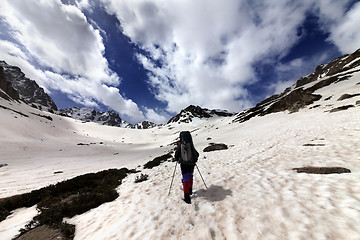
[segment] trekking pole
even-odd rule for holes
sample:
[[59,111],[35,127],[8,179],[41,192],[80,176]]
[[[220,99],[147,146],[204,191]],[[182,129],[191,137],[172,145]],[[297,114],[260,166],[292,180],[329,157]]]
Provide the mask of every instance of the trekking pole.
[[169,190],[168,197],[170,194],[170,193],[173,181],[176,169],[177,165],[177,163],[176,161],[174,172],[172,177],[171,184]]
[[207,190],[207,188],[208,188],[203,178],[199,169],[197,165],[195,164],[196,167],[199,173],[204,184]]

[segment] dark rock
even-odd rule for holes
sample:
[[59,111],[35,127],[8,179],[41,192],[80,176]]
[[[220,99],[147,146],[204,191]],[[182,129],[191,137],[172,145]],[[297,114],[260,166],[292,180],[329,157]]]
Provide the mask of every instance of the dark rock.
[[302,146],[325,146],[325,144],[305,144]]
[[318,174],[336,174],[347,173],[351,173],[351,171],[349,169],[340,167],[304,167],[300,168],[293,168],[293,170],[295,170],[299,173]]
[[354,105],[344,105],[346,106],[341,106],[334,109],[330,110],[330,113],[332,113],[340,111],[346,110],[350,108],[355,107]]
[[53,121],[53,118],[51,116],[43,115],[34,113],[30,113],[36,116],[38,116],[44,118],[48,120]]
[[221,144],[211,143],[210,142],[210,146],[209,146],[205,148],[204,148],[203,152],[209,152],[213,151],[224,150],[228,149],[228,146],[225,144],[219,143]]
[[341,101],[345,99],[351,98],[356,96],[360,96],[360,93],[356,94],[344,94],[336,101]]
[[9,165],[7,164],[0,164],[0,168],[3,167],[5,167]]
[[311,107],[309,108],[312,109],[320,107],[322,105],[315,105]]
[[90,146],[90,144],[79,143],[76,145],[81,146]]
[[323,100],[327,101],[331,99],[333,97],[331,96],[328,97]]
[[151,161],[147,162],[144,166],[145,169],[152,169],[154,167],[158,166],[162,163],[168,160],[168,159],[172,159],[174,157],[170,154],[172,153],[169,153],[165,154],[161,156],[155,158]]

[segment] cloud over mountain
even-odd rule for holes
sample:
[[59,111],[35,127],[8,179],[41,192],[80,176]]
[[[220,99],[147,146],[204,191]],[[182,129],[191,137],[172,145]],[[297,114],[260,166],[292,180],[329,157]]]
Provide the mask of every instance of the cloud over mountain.
[[[74,101],[89,106],[97,106],[99,102],[112,108],[136,120],[142,119],[143,115],[137,106],[132,100],[124,98],[116,87],[120,84],[120,77],[109,68],[107,59],[103,56],[105,48],[99,30],[95,29],[88,22],[84,14],[75,6],[62,4],[60,0],[42,1],[16,1],[6,1],[1,4],[1,17],[13,34],[12,36],[8,36],[12,41],[0,40],[1,58],[30,70],[31,77],[37,80],[47,91],[56,90],[64,92]],[[29,66],[30,61],[38,63]]]
[[[285,86],[291,85],[300,77],[312,72],[314,66],[328,61],[336,56],[355,51],[360,45],[357,23],[360,15],[360,4],[351,0],[337,1],[333,0],[271,1],[228,0],[220,2],[213,0],[184,1],[168,0],[102,0],[98,1],[80,0],[47,0],[36,1],[4,0],[0,6],[0,59],[19,67],[49,93],[54,92],[64,94],[75,103],[89,107],[108,108],[115,110],[132,122],[147,120],[160,122],[189,105],[193,104],[212,109],[216,108],[239,111],[252,106],[258,101],[277,92],[281,92]],[[321,38],[318,45],[313,44],[312,36],[318,34]],[[309,20],[311,26],[305,26]],[[320,49],[314,46],[326,46]],[[302,42],[311,41],[301,46]],[[304,48],[307,52],[301,53]]]
[[[354,26],[359,6],[346,13],[350,1],[274,1],[268,2],[241,1],[233,0],[224,2],[212,1],[178,1],[174,0],[160,1],[147,0],[135,1],[128,1],[102,0],[108,12],[116,15],[120,22],[123,31],[132,41],[140,46],[147,53],[137,55],[138,59],[148,71],[149,82],[157,99],[167,103],[167,110],[176,111],[192,103],[211,108],[224,108],[234,111],[247,107],[251,105],[248,94],[247,86],[259,81],[253,64],[262,62],[279,60],[286,55],[302,36],[298,34],[298,29],[310,13],[315,16],[322,25],[323,31],[331,33],[328,40],[332,42],[344,53],[348,53],[357,49],[360,44],[360,39]],[[278,85],[283,86],[285,82],[279,81]],[[304,58],[302,66],[307,65]],[[274,66],[278,67],[275,61]],[[351,40],[352,44],[347,44]]]

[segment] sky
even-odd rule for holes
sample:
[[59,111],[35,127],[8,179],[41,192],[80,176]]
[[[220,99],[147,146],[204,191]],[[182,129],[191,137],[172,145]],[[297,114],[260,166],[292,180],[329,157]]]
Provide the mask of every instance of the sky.
[[294,84],[298,79],[314,71],[317,65],[327,63],[337,57],[351,53],[360,48],[360,2],[352,0],[278,0],[274,1],[240,0],[92,0],[2,0],[0,7],[0,59],[21,68],[27,77],[36,81],[54,100],[59,109],[77,106],[93,108],[101,111],[114,110],[126,121],[136,123],[145,120],[163,124],[181,110],[192,104],[211,109],[221,109],[233,112],[239,112]]

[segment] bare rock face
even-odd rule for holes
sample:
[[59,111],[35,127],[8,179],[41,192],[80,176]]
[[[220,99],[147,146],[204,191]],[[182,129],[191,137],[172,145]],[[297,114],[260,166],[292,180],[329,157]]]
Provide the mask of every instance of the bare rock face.
[[282,98],[278,101],[271,105],[268,110],[264,111],[267,113],[271,113],[283,111],[288,110],[291,112],[296,112],[300,109],[320,99],[321,99],[321,95],[312,94],[311,92],[305,91],[301,88],[290,93]]
[[57,106],[49,95],[33,80],[28,79],[19,67],[12,66],[3,61],[0,61],[0,66],[2,70],[3,74],[7,82],[11,83],[12,87],[18,92],[19,98],[32,105],[38,108],[50,111],[57,111]]
[[19,100],[19,95],[17,91],[13,88],[11,82],[7,81],[5,76],[4,69],[4,68],[0,66],[0,89],[2,89],[6,94],[0,92],[0,97],[4,98],[7,100],[13,99],[14,100]]

